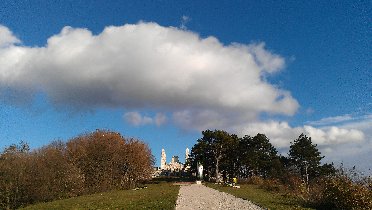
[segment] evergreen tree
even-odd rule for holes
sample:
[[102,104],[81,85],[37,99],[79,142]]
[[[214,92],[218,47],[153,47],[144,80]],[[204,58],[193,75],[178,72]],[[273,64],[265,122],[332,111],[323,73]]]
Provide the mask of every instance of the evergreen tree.
[[197,140],[197,142],[192,149],[190,161],[191,161],[191,165],[195,167],[198,162],[204,166],[204,174],[207,179],[214,178],[218,182],[222,181],[221,172],[226,176],[228,174],[234,174],[233,170],[234,170],[235,155],[232,155],[235,145],[237,145],[238,139],[236,135],[232,135],[222,130],[207,130],[202,132],[203,137]]
[[255,175],[266,177],[272,176],[275,172],[281,168],[279,158],[277,155],[277,151],[274,146],[270,143],[269,139],[263,134],[258,134],[252,138],[249,136],[245,136],[241,139],[240,143],[241,147],[241,158],[243,162],[244,166],[243,167],[246,175],[250,176]]
[[320,162],[323,157],[321,155],[317,148],[317,145],[312,143],[311,139],[312,138],[302,134],[291,144],[289,152],[289,158],[291,163],[300,173],[303,178],[308,184],[308,180],[313,178],[319,175],[320,169]]

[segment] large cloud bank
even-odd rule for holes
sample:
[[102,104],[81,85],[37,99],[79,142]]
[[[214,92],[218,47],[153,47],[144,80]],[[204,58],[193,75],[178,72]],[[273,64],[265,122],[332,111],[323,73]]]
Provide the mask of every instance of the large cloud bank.
[[[0,25],[0,90],[10,90],[18,93],[43,92],[54,105],[61,106],[67,105],[80,109],[93,109],[99,107],[123,107],[132,111],[124,114],[124,119],[135,126],[148,125],[162,125],[170,119],[183,129],[223,129],[253,135],[259,132],[267,134],[275,146],[285,147],[301,133],[306,133],[313,137],[314,141],[321,145],[343,144],[347,142],[361,142],[364,137],[364,132],[351,128],[328,127],[316,128],[311,126],[291,127],[285,122],[260,122],[258,116],[262,113],[291,116],[297,111],[299,104],[288,91],[281,89],[265,80],[266,76],[279,71],[285,66],[284,58],[267,50],[264,43],[254,43],[249,45],[233,43],[226,46],[213,37],[202,38],[196,33],[172,27],[164,27],[154,23],[137,23],[139,24],[106,27],[101,33],[94,35],[88,29],[64,27],[60,33],[48,38],[46,46],[36,47],[22,46],[20,41],[8,28]],[[159,113],[154,116],[142,116],[140,111],[149,109]],[[311,125],[323,124],[335,119],[329,118]],[[336,120],[344,120],[340,117]]]
[[[288,91],[277,88],[264,80],[263,75],[278,71],[286,64],[283,58],[266,50],[263,43],[246,45],[238,44],[223,45],[214,37],[201,38],[195,33],[170,27],[163,27],[153,23],[141,23],[133,25],[115,26],[106,27],[99,35],[94,35],[87,29],[64,27],[60,33],[49,38],[45,47],[31,47],[14,45],[20,41],[3,25],[0,30],[1,35],[0,46],[0,83],[2,87],[45,92],[54,104],[66,104],[78,107],[96,107],[105,106],[138,109],[145,108],[172,111],[176,121],[186,127],[204,127],[205,121],[220,119],[226,119],[221,126],[229,123],[254,120],[260,112],[289,115],[294,115],[299,105]],[[197,115],[208,119],[198,119]]]

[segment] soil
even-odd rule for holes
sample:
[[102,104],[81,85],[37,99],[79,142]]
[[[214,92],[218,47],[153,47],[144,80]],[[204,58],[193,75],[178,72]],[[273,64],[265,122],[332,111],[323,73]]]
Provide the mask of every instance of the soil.
[[187,185],[181,185],[180,188],[178,197],[176,205],[176,210],[183,210],[206,209],[241,209],[260,210],[260,207],[247,200],[244,200],[240,198],[235,197],[232,195],[209,188],[203,185],[197,184],[189,184]]

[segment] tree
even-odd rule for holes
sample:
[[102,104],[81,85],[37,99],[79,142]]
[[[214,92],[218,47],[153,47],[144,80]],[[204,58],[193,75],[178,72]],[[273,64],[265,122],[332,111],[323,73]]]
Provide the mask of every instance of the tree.
[[334,164],[333,162],[330,164],[326,163],[321,166],[320,167],[320,175],[323,176],[330,176],[335,175],[337,171],[335,167],[334,168]]
[[28,193],[33,201],[43,201],[43,202],[71,197],[81,195],[83,192],[83,188],[84,178],[81,172],[73,163],[69,161],[66,155],[66,144],[59,140],[60,141],[55,141],[48,145],[36,150],[31,153],[30,162],[29,164],[31,167],[29,171],[30,177],[28,188]]
[[0,209],[15,209],[19,207],[23,204],[29,202],[28,190],[27,188],[29,176],[29,169],[30,157],[29,148],[28,144],[22,141],[18,146],[14,144],[4,149],[2,153],[0,153]]
[[224,144],[226,149],[225,149],[220,165],[220,170],[222,173],[224,181],[225,180],[230,180],[235,177],[239,177],[241,175],[239,174],[240,162],[239,144],[239,140],[238,136],[234,134],[230,134],[230,138]]
[[97,131],[77,137],[67,142],[67,148],[69,160],[84,174],[84,188],[87,193],[91,193],[105,191],[112,189],[123,188],[129,188],[134,187],[140,182],[148,179],[151,177],[154,159],[148,146],[139,140],[133,139],[127,140],[118,133],[109,131],[97,130]]
[[291,163],[300,173],[302,177],[308,185],[309,180],[317,176],[318,176],[320,168],[320,162],[323,157],[321,155],[317,148],[317,145],[312,143],[311,138],[303,134],[301,134],[293,143],[291,142],[289,153],[289,158]]
[[195,167],[198,162],[203,164],[205,177],[208,179],[214,178],[218,182],[222,181],[221,172],[227,173],[228,168],[230,168],[229,164],[226,164],[226,161],[231,162],[231,160],[227,154],[229,154],[229,151],[233,151],[232,147],[233,148],[238,139],[236,135],[232,135],[222,130],[216,130],[212,131],[210,130],[202,131],[203,137],[197,140],[197,144],[192,148],[190,161],[192,166]]
[[124,161],[117,165],[117,171],[121,176],[121,188],[131,188],[135,187],[139,182],[151,179],[152,171],[153,173],[154,158],[148,145],[136,139],[130,139],[126,141],[126,146],[124,150],[123,149],[124,154],[116,157],[119,158],[114,162],[119,162],[124,156]]
[[281,164],[277,155],[277,151],[274,146],[270,143],[269,139],[263,134],[257,134],[255,137],[245,136],[240,140],[240,153],[242,164],[241,168],[244,176],[246,177],[255,175],[260,176],[265,178],[274,175],[277,170],[279,170]]
[[134,187],[141,182],[151,178],[153,170],[154,158],[147,144],[135,139],[125,139],[119,133],[108,131],[97,130],[96,132],[86,134],[72,139],[65,143],[61,141],[55,141],[48,145],[30,152],[27,144],[23,143],[19,145],[11,145],[0,153],[0,209],[15,209],[28,204],[43,201],[47,201],[96,192],[100,192],[115,189],[129,188]]

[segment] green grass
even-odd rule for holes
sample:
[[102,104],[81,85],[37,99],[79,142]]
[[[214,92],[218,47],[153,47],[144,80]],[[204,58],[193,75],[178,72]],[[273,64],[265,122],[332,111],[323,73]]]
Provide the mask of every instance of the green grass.
[[171,183],[161,182],[157,183],[149,184],[147,189],[133,190],[121,190],[82,196],[67,199],[32,205],[23,209],[34,210],[51,209],[55,210],[64,209],[174,209],[176,202],[179,189],[179,186],[176,186]]
[[301,202],[292,197],[286,196],[283,194],[274,192],[270,192],[266,190],[259,188],[259,186],[255,185],[244,184],[240,185],[240,189],[210,183],[206,183],[206,186],[213,188],[220,191],[225,192],[244,199],[249,200],[256,204],[260,205],[262,207],[269,209],[285,210],[292,209],[301,210],[310,209],[312,208],[306,208],[301,206]]

